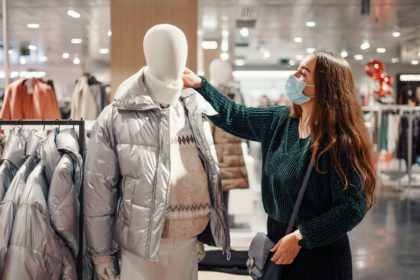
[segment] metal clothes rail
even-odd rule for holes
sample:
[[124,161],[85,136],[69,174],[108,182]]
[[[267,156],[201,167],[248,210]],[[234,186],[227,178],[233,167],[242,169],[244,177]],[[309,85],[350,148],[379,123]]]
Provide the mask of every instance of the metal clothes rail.
[[[0,125],[26,126],[46,125],[61,126],[78,126],[79,130],[79,134],[78,141],[81,156],[83,160],[83,166],[85,161],[85,122],[83,119],[79,120],[73,120],[68,120],[0,120]],[[84,242],[83,217],[83,186],[80,191],[79,197],[80,207],[79,216],[80,214],[79,225],[79,253],[78,253],[76,266],[78,279],[81,280],[83,279],[83,267],[84,253],[83,246]],[[84,172],[82,172],[82,186],[84,181]]]

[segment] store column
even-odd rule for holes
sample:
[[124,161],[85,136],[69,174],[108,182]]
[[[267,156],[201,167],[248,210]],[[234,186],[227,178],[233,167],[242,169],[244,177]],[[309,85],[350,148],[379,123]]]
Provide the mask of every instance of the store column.
[[185,33],[188,43],[188,55],[187,66],[195,72],[197,65],[197,38],[198,16],[198,0],[179,0],[175,1],[171,0],[119,0],[117,1],[111,1],[111,29],[112,33],[111,40],[111,83],[112,93],[114,93],[121,82],[133,74],[146,64],[144,56],[142,43],[145,34],[148,29],[157,24],[165,23],[174,25],[178,27]]

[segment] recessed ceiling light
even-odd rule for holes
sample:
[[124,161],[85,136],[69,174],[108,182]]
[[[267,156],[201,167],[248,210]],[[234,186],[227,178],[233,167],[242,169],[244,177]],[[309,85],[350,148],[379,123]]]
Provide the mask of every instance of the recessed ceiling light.
[[363,55],[357,54],[355,56],[354,54],[354,59],[357,60],[362,60],[363,59]]
[[33,51],[37,50],[37,46],[33,45],[29,45],[28,48],[28,49]]
[[8,53],[10,55],[14,53],[14,50],[10,49],[9,48]]
[[342,56],[340,57],[346,58],[348,56],[348,52],[346,50],[342,50],[340,54]]
[[296,55],[295,58],[297,60],[303,60],[304,58],[304,56],[302,55]]
[[45,56],[42,56],[40,59],[41,62],[45,62],[49,59]]
[[309,27],[315,27],[316,25],[317,24],[313,21],[308,21],[307,23],[306,21],[306,26]]
[[419,63],[419,61],[417,60],[412,60],[411,63],[413,65],[418,65]]
[[393,31],[392,36],[396,38],[401,36],[401,33],[399,32],[394,32]]
[[363,50],[371,48],[370,47],[370,45],[368,41],[363,42],[360,46],[360,48]]
[[28,23],[27,26],[28,28],[33,29],[38,29],[40,25],[36,23]]
[[385,53],[386,51],[386,49],[384,48],[377,48],[376,51],[378,53]]
[[294,42],[298,43],[302,43],[303,41],[304,40],[300,37],[295,37],[294,40]]
[[80,13],[79,13],[74,10],[68,10],[67,13],[67,15],[73,18],[80,18]]
[[225,53],[222,53],[220,57],[221,57],[222,60],[228,60],[229,58],[229,54],[224,52]]
[[112,35],[112,31],[110,30],[108,30],[107,35],[109,37],[113,36]]
[[241,66],[245,65],[245,60],[243,59],[237,59],[236,58],[235,63],[237,66]]
[[315,48],[307,48],[306,51],[309,55],[310,54],[314,52],[315,50]]
[[244,37],[248,37],[249,35],[249,29],[244,27],[245,28],[241,28],[240,31],[240,35]]
[[62,58],[64,59],[68,59],[70,57],[69,53],[65,52],[62,54]]
[[218,45],[217,41],[202,41],[201,45],[203,49],[211,50],[213,49],[217,49]]
[[26,59],[24,57],[20,57],[19,62],[21,65],[25,65],[26,63]]
[[81,44],[82,43],[82,39],[78,38],[73,38],[75,39],[71,39],[71,43],[74,44]]
[[76,56],[73,60],[73,64],[77,64],[76,65],[80,64],[80,59],[77,57]]
[[109,49],[107,48],[101,48],[99,51],[100,54],[108,54],[109,53]]
[[293,59],[289,60],[289,64],[292,66],[294,66],[296,64],[295,60],[291,60]]
[[391,61],[393,63],[398,63],[399,62],[399,58],[392,58]]
[[267,50],[266,49],[263,53],[263,59],[268,59],[271,55],[269,51]]

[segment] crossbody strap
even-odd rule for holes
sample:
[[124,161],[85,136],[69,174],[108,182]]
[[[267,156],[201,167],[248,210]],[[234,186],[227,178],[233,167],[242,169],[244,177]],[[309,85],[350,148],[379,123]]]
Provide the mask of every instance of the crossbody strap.
[[313,168],[313,164],[312,159],[311,159],[308,165],[302,184],[293,210],[292,215],[287,228],[286,235],[292,232],[300,207],[302,202],[305,191]]

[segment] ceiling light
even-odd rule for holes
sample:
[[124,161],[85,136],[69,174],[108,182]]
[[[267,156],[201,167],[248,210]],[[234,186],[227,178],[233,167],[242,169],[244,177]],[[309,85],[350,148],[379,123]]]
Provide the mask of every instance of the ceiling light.
[[308,21],[307,23],[306,21],[306,26],[309,27],[315,27],[316,25],[317,24],[313,21]]
[[65,52],[62,54],[62,58],[64,59],[68,59],[70,57],[69,53]]
[[314,52],[315,50],[315,48],[307,48],[306,51],[309,55],[310,54]]
[[296,64],[295,60],[289,60],[289,64],[292,66],[294,66]]
[[295,58],[297,60],[303,60],[304,58],[304,56],[302,55],[296,55]]
[[399,62],[399,58],[392,58],[391,61],[393,63],[398,63]]
[[236,59],[235,61],[235,65],[240,66],[246,65],[245,64],[245,60],[243,59]]
[[363,59],[363,55],[357,54],[355,56],[354,54],[354,59],[357,60],[362,60]]
[[42,56],[40,59],[41,62],[45,62],[49,59],[45,56]]
[[369,49],[370,45],[368,41],[363,42],[360,46],[360,47],[362,50]]
[[99,51],[100,54],[108,54],[109,53],[109,49],[107,48],[101,48]]
[[11,49],[9,49],[8,52],[9,55],[13,54],[15,52]]
[[340,57],[346,58],[348,56],[348,52],[346,50],[342,50],[340,54],[342,56]]
[[412,60],[411,63],[413,65],[418,65],[419,63],[419,61],[417,60]]
[[73,63],[77,65],[80,64],[80,59],[77,57],[76,56],[73,60]]
[[37,46],[33,45],[29,45],[28,48],[28,49],[33,51],[37,50]]
[[385,53],[386,51],[386,49],[384,48],[377,48],[376,51],[378,53]]
[[26,59],[24,57],[20,57],[19,62],[21,65],[25,65],[26,63]]
[[73,18],[80,18],[80,13],[77,12],[73,10],[68,10],[67,13],[67,15]]
[[112,31],[110,30],[108,30],[107,35],[109,37],[113,36],[112,35]]
[[217,49],[218,46],[217,41],[202,41],[201,44],[202,48],[205,49],[209,50],[216,49]]
[[40,25],[36,23],[28,23],[27,26],[28,28],[33,29],[38,29]]
[[78,38],[73,38],[75,39],[71,39],[71,43],[74,44],[81,44],[82,43],[82,39]]
[[393,31],[392,36],[396,38],[401,36],[401,33],[399,32],[394,32]]
[[304,40],[300,37],[295,37],[294,40],[296,43],[302,43],[303,41]]
[[268,59],[271,55],[269,51],[267,50],[263,52],[263,57],[264,59]]
[[240,35],[244,37],[248,37],[249,35],[249,29],[244,27],[245,28],[241,28],[240,31]]
[[224,52],[225,53],[222,53],[220,57],[221,57],[222,60],[228,60],[229,58],[229,54]]

